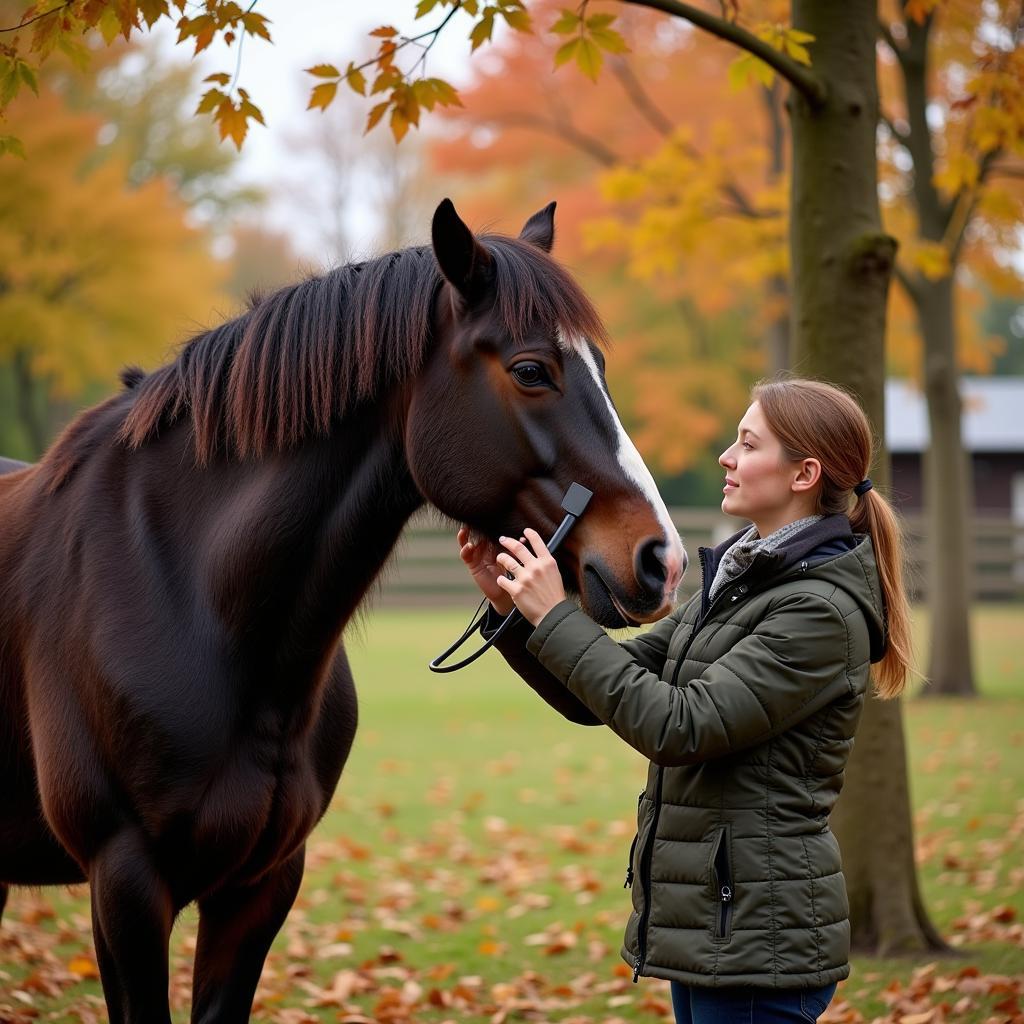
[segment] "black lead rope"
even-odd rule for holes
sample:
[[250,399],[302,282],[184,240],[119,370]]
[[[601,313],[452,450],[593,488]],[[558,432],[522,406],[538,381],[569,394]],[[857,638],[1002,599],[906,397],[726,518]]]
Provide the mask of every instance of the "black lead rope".
[[[487,602],[486,596],[474,613],[474,618],[461,636],[441,654],[428,663],[430,670],[439,673],[452,672],[469,665],[487,651],[522,614],[515,608],[507,615],[489,639],[477,650],[456,664],[444,665],[445,660],[462,646],[487,617],[487,611],[478,614]],[[581,517],[593,495],[592,491],[573,481],[563,498],[561,506],[566,515],[546,545],[549,552],[554,553],[577,520]]]

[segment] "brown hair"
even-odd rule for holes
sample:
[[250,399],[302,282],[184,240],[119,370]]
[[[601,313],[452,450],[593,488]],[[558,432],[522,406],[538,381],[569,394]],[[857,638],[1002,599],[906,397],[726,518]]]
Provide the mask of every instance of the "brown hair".
[[903,542],[899,519],[889,502],[873,487],[857,497],[853,489],[867,477],[873,454],[873,437],[867,418],[856,400],[840,388],[818,381],[796,378],[761,381],[752,391],[752,400],[757,401],[770,428],[780,440],[786,457],[794,461],[812,457],[820,462],[822,474],[816,512],[825,515],[840,513],[848,514],[853,530],[871,537],[880,578],[886,621],[886,652],[875,673],[875,688],[881,698],[893,698],[902,692],[911,663],[910,616],[903,580]]

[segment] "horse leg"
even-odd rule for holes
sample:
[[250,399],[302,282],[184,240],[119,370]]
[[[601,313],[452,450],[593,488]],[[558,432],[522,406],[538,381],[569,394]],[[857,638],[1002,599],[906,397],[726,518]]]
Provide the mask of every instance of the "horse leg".
[[244,1024],[249,1018],[256,988],[269,949],[293,904],[303,876],[305,849],[304,845],[286,861],[251,885],[225,887],[199,901],[199,927],[193,986],[192,1024]]
[[168,946],[174,915],[174,907],[169,889],[152,862],[141,831],[126,827],[107,841],[89,866],[96,954],[111,1024],[170,1024]]

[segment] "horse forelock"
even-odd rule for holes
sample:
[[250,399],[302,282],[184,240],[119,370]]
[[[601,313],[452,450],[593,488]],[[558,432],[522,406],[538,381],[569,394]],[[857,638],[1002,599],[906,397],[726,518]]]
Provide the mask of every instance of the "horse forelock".
[[[355,406],[412,377],[421,368],[432,336],[434,299],[443,280],[430,247],[413,247],[360,263],[350,264],[265,295],[252,295],[245,313],[187,341],[174,361],[133,384],[133,402],[118,437],[133,448],[142,445],[164,425],[186,416],[192,421],[197,459],[204,464],[219,450],[245,457],[283,450],[313,436],[323,436]],[[554,327],[562,337],[607,342],[605,327],[591,302],[567,270],[530,242],[487,234],[480,239],[494,260],[495,314],[514,341],[522,341],[538,322]]]

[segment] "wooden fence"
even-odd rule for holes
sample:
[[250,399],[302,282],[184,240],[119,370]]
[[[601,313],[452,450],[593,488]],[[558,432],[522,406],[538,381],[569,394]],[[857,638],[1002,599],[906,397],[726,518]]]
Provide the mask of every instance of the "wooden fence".
[[[423,511],[410,522],[384,574],[376,607],[473,607],[480,597],[459,559],[453,527],[439,525],[437,514]],[[973,596],[980,600],[1024,600],[1024,523],[1016,523],[1003,516],[978,516],[972,520],[974,551]],[[700,584],[696,548],[716,543],[735,532],[737,521],[723,516],[717,509],[677,508],[669,510],[692,559],[680,593],[687,596]],[[916,515],[905,520],[909,551],[909,579],[913,597],[918,601],[926,597],[927,577],[922,518]]]

